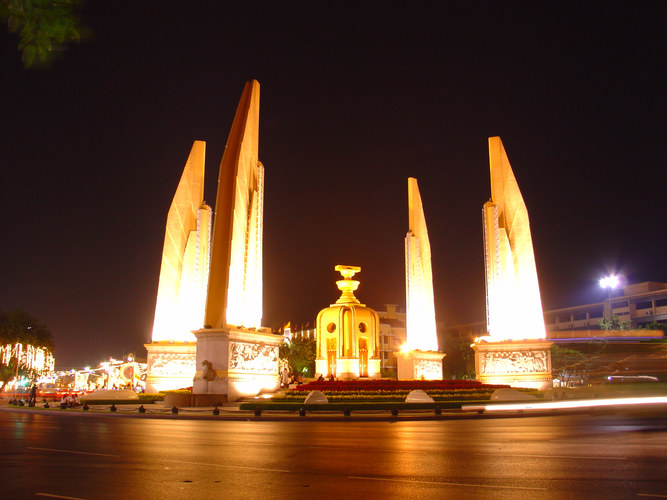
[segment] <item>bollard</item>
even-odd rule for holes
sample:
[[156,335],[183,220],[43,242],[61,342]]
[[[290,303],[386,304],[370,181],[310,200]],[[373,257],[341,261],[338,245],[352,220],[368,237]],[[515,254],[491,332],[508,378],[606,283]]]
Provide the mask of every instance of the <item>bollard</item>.
[[220,414],[220,410],[218,409],[217,404],[213,410],[213,415],[218,415]]
[[89,405],[88,407],[87,403],[84,403],[83,407],[81,408],[85,411],[88,411],[89,409]]
[[440,406],[438,405],[436,405],[434,409],[435,413],[435,415],[440,415],[442,414],[442,410]]
[[344,417],[345,416],[349,416],[351,415],[351,411],[349,407],[345,407],[343,410]]
[[261,408],[257,407],[254,411],[254,415],[257,417],[259,417],[261,416],[262,412]]
[[111,413],[112,412],[116,412],[117,410],[117,409],[113,403],[110,408]]
[[175,406],[173,406],[171,410],[171,413],[177,415],[179,412],[178,408]]
[[304,417],[306,416],[306,410],[304,408],[300,408],[299,412],[299,416]]
[[143,405],[143,404],[138,408],[138,412],[141,413],[145,413],[146,411],[146,410]]
[[391,410],[391,415],[394,416],[398,416],[399,411],[397,410],[399,409],[394,408],[392,409]]

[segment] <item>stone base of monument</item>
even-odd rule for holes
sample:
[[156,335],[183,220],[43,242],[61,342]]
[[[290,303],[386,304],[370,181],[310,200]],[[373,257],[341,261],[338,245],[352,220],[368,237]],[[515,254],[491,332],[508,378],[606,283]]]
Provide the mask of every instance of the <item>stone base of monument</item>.
[[[360,378],[364,378],[377,379],[381,377],[381,359],[369,359],[364,373],[359,372],[364,370],[360,365],[360,358],[337,358],[336,363],[335,378],[342,381],[351,380],[356,380]],[[315,376],[321,374],[326,378],[329,371],[328,363],[327,359],[316,359]]]
[[397,361],[397,378],[400,380],[443,380],[442,362],[446,354],[435,351],[431,351],[411,350],[406,352],[400,352],[396,353]]
[[486,384],[504,384],[516,387],[532,388],[542,390],[552,387],[551,359],[550,348],[554,342],[543,340],[511,340],[496,342],[487,342],[479,338],[476,343],[472,346],[475,352],[476,379]]
[[193,332],[197,339],[196,362],[196,371],[193,382],[193,406],[209,406],[228,401],[237,401],[242,398],[256,396],[262,393],[275,392],[279,387],[279,356],[278,351],[282,336],[252,330],[224,328],[220,329],[204,329]]
[[144,345],[147,350],[147,366],[146,393],[156,393],[162,391],[179,389],[191,387],[196,368],[195,362],[196,348],[196,342],[156,341]]

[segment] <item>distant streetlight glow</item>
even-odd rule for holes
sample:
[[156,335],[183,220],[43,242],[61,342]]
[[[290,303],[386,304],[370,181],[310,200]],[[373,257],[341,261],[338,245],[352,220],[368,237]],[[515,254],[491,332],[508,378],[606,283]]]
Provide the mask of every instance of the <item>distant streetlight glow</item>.
[[613,317],[612,294],[613,289],[617,288],[620,284],[620,280],[618,275],[612,275],[604,277],[599,280],[599,284],[602,289],[607,289],[608,293],[609,307],[609,319],[611,320]]

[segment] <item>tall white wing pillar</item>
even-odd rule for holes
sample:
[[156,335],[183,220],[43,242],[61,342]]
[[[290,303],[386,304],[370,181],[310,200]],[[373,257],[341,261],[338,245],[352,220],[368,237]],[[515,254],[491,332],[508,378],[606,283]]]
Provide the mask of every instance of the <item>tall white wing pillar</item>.
[[232,126],[220,167],[213,229],[209,283],[205,320],[205,326],[212,328],[236,327],[260,328],[262,317],[262,263],[264,168],[258,159],[259,109],[259,83],[254,80],[246,83]]
[[483,213],[487,299],[487,324],[490,340],[545,339],[546,334],[527,209],[512,170],[505,150],[499,137],[490,137],[489,148],[491,183],[491,200],[484,204]]
[[405,240],[406,282],[406,303],[407,343],[409,348],[430,351],[438,351],[434,303],[434,297],[430,246],[423,208],[417,181],[415,178],[408,178],[408,189],[409,227]]
[[196,341],[192,331],[202,326],[208,275],[211,210],[203,201],[205,142],[195,140],[168,213],[162,257],[152,338],[153,341]]

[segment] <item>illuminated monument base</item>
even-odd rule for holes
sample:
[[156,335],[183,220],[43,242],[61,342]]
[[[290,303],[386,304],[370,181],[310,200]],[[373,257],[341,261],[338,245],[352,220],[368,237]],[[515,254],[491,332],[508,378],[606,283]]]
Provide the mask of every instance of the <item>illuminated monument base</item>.
[[482,339],[477,340],[472,346],[475,352],[475,367],[477,375],[477,380],[487,384],[505,384],[516,387],[532,388],[542,390],[552,387],[551,358],[550,348],[554,342],[536,339],[526,340],[509,340],[497,342],[487,342]]
[[230,328],[204,329],[193,332],[197,338],[196,363],[196,371],[193,382],[193,406],[210,406],[228,401],[237,401],[242,398],[255,396],[261,393],[274,392],[279,388],[279,345],[283,337],[266,332],[260,332]]
[[431,351],[411,350],[406,352],[400,351],[396,353],[397,361],[397,378],[400,380],[443,380],[442,364],[445,354],[437,351]]
[[196,370],[195,361],[196,342],[155,341],[150,344],[144,344],[147,351],[147,367],[146,392],[150,393],[191,387],[193,378]]
[[[381,359],[368,359],[364,367],[363,359],[360,364],[360,359],[356,357],[351,358],[336,358],[333,373],[336,379],[344,381],[347,380],[356,380],[361,377],[365,378],[378,379],[381,377]],[[315,370],[316,374],[321,374],[326,377],[332,373],[330,370],[331,364],[327,359],[317,358],[315,362],[316,364]],[[365,369],[365,374],[359,372]]]

